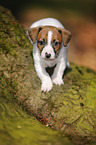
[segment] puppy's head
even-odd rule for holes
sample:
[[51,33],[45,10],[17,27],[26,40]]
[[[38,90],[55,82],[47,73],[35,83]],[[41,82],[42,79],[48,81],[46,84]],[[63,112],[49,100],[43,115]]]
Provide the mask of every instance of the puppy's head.
[[32,39],[33,45],[37,39],[37,45],[38,47],[42,58],[47,60],[51,60],[55,59],[58,55],[61,47],[62,41],[65,48],[65,45],[66,47],[69,42],[71,38],[71,32],[70,32],[66,30],[61,28],[57,28],[52,26],[38,26],[40,27],[31,28],[28,30],[31,41]]

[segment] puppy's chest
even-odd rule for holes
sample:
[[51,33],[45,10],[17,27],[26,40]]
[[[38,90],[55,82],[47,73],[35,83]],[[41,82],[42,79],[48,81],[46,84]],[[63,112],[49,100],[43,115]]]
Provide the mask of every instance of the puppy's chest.
[[41,60],[41,64],[46,67],[54,67],[58,62],[58,60],[56,58],[55,60],[48,61],[44,60]]

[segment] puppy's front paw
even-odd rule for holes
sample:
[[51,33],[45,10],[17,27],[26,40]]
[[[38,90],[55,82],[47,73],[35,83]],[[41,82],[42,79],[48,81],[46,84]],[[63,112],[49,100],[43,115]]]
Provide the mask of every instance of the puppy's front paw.
[[60,85],[64,85],[63,79],[58,77],[52,79],[53,83],[60,86]]
[[52,89],[53,85],[51,79],[46,79],[48,80],[45,80],[42,82],[41,91],[46,92],[48,92]]

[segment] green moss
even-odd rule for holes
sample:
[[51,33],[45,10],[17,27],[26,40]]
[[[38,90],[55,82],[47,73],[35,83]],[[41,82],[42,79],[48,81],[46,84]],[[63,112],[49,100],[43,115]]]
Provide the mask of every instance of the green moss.
[[29,144],[36,145],[54,145],[63,145],[64,142],[67,145],[71,145],[72,143],[69,139],[64,136],[60,135],[60,133],[56,131],[53,131],[49,128],[45,126],[40,124],[34,117],[28,115],[23,111],[22,110],[13,100],[6,100],[7,99],[3,96],[0,96],[0,118],[3,118],[1,119],[0,120],[0,144],[5,145],[31,145]]
[[1,18],[0,25],[0,49],[2,49],[2,52],[6,54],[6,53],[10,53],[12,56],[16,56],[17,52],[16,53],[16,48],[20,48],[18,49],[23,48],[23,49],[26,48],[28,47],[26,46],[30,47],[28,43],[28,40],[25,35],[26,35],[26,33],[21,25],[19,25],[15,18],[14,18],[9,10],[5,9],[4,8],[0,6],[0,20]]

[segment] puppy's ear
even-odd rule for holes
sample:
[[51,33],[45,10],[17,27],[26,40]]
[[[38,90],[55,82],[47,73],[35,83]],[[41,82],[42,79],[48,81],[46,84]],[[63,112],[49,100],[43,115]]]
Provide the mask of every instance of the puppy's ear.
[[27,33],[28,33],[29,37],[29,39],[31,39],[33,43],[34,44],[37,38],[38,33],[42,30],[43,27],[41,26],[37,26],[39,27],[29,28],[29,29]]
[[62,39],[64,47],[67,46],[67,45],[69,42],[71,38],[72,34],[71,32],[62,28],[59,28],[59,32],[62,36]]

